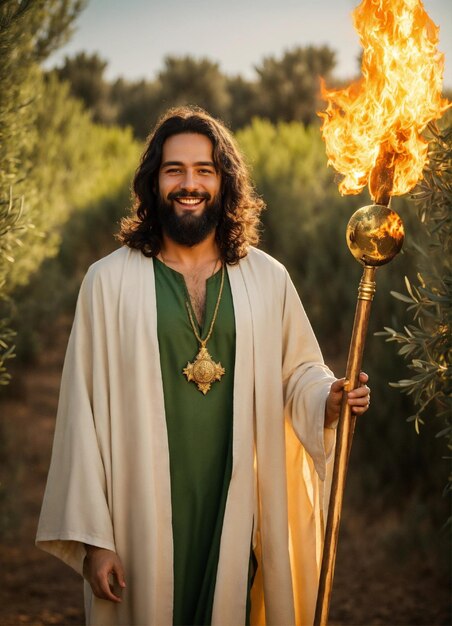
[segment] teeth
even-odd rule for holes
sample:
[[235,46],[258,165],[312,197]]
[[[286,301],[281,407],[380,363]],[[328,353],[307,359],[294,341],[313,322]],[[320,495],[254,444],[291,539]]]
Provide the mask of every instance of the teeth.
[[178,198],[178,201],[183,204],[192,205],[198,204],[202,199],[200,198]]

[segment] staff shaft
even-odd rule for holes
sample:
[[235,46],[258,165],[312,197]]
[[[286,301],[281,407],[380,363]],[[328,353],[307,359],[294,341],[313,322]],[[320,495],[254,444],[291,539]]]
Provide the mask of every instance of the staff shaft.
[[346,370],[346,384],[344,389],[338,426],[333,475],[325,538],[314,622],[314,626],[327,626],[332,589],[343,498],[346,477],[356,418],[347,402],[347,392],[355,388],[358,384],[372,300],[375,292],[375,284],[374,277],[376,268],[365,265],[358,291],[358,298]]

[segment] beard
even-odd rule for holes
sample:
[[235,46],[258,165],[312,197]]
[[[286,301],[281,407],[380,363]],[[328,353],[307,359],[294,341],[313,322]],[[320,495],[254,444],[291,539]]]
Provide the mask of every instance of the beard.
[[[159,195],[157,206],[157,210],[162,229],[167,236],[175,242],[183,246],[192,247],[200,243],[210,234],[215,230],[218,225],[221,215],[221,206],[219,194],[216,195],[212,201],[210,201],[210,194],[199,194],[197,192],[180,194],[184,197],[202,197],[206,200],[203,212],[199,215],[194,215],[188,212],[181,215],[177,214],[172,203],[167,201]],[[173,199],[177,198],[177,193],[175,194],[169,194],[168,198]]]

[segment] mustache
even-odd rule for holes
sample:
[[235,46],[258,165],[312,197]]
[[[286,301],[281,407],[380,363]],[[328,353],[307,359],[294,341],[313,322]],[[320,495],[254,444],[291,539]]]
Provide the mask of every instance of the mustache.
[[170,200],[174,200],[180,198],[194,198],[210,200],[212,195],[206,191],[192,191],[190,192],[186,190],[182,189],[181,190],[169,193],[167,197]]

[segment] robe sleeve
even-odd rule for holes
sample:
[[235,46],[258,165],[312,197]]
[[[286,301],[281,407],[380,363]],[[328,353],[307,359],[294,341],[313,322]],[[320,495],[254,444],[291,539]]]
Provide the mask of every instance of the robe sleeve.
[[295,433],[314,463],[315,469],[321,480],[325,480],[327,463],[332,456],[335,439],[335,429],[324,427],[325,404],[331,385],[336,379],[324,362],[317,340],[295,288],[287,272],[286,279],[283,313],[283,378],[284,398],[286,415],[292,423]]
[[[36,546],[60,558],[82,575],[83,561],[86,553],[84,543],[115,551],[115,545],[111,517],[107,500],[106,480],[93,407],[93,389],[97,386],[105,387],[105,374],[98,373],[102,365],[103,344],[106,340],[100,312],[102,296],[100,286],[95,273],[91,267],[81,286],[73,326],[69,340],[63,370],[51,462],[37,533]],[[107,394],[107,389],[96,390],[101,394]]]

